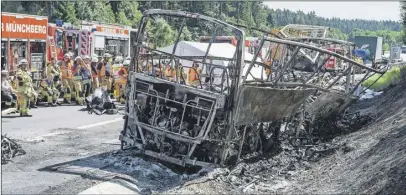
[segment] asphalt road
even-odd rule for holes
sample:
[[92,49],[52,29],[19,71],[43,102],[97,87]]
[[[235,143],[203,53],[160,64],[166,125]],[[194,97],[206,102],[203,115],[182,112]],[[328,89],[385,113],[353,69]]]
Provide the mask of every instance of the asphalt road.
[[[87,172],[106,166],[103,162],[103,155],[120,149],[118,137],[123,125],[124,121],[121,114],[111,115],[101,115],[89,114],[80,106],[61,106],[55,107],[33,109],[29,112],[34,116],[30,118],[20,118],[19,115],[8,115],[2,117],[2,135],[7,134],[7,137],[14,139],[26,150],[27,154],[13,158],[13,162],[2,165],[2,194],[47,194],[51,193],[76,194],[103,181],[106,176],[102,176],[97,179],[85,176]],[[81,167],[80,174],[74,171],[65,171],[70,167]]]

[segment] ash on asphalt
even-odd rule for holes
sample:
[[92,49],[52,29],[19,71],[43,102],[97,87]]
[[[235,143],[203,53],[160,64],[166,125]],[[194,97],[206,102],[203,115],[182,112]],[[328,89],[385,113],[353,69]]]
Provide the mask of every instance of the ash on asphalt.
[[83,178],[87,179],[103,181],[107,181],[111,179],[122,179],[135,184],[141,189],[145,189],[157,192],[161,192],[175,187],[187,180],[198,178],[200,175],[196,173],[201,169],[197,168],[184,168],[161,162],[155,159],[141,156],[135,151],[128,150],[124,151],[119,150],[92,156],[85,158],[58,164],[43,168],[40,171],[56,172],[61,173],[79,175]]

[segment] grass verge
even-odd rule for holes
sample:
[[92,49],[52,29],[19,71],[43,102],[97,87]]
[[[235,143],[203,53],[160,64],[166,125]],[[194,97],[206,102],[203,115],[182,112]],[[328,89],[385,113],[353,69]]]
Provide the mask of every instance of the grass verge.
[[[398,83],[403,78],[406,73],[406,66],[396,66],[398,67],[394,67],[386,72],[381,78],[377,78],[381,76],[377,74],[376,74],[363,82],[361,85],[362,87],[366,87],[370,86],[374,81],[375,83],[369,88],[374,90],[375,91],[381,91],[389,87]],[[376,82],[375,81],[376,79],[379,79]]]

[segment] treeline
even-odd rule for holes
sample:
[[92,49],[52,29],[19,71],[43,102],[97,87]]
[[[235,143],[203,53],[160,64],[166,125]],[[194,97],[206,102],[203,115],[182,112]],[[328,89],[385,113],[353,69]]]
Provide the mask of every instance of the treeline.
[[[222,1],[216,2],[210,1],[206,2],[194,1],[144,1],[140,2],[126,1],[72,1],[68,2],[58,1],[41,1],[37,2],[33,1],[7,1],[2,3],[2,10],[8,12],[13,12],[40,15],[48,15],[51,22],[57,19],[61,19],[67,22],[77,24],[82,20],[89,20],[100,21],[110,23],[118,23],[130,26],[136,28],[142,14],[142,11],[153,8],[158,9],[182,10],[199,13],[220,19],[227,22],[230,22],[267,29],[277,28],[289,24],[302,24],[323,26],[327,26],[331,27],[329,37],[345,40],[356,35],[372,35],[383,36],[386,46],[402,42],[402,34],[401,36],[402,23],[394,21],[352,20],[334,18],[330,19],[317,16],[314,12],[305,13],[300,11],[295,12],[287,10],[273,9],[268,7],[259,1],[248,2],[244,1],[237,2],[237,1],[230,2]],[[204,34],[204,30],[192,24],[186,27],[185,31],[190,34],[185,35],[185,38],[196,39],[200,34]],[[162,39],[174,37],[163,34],[160,30],[172,35],[176,29],[167,29],[165,22],[159,21],[165,26],[154,30]],[[259,35],[248,31],[246,35],[251,36]]]
[[277,26],[281,26],[292,23],[297,24],[305,24],[312,25],[327,26],[338,29],[344,33],[349,34],[356,28],[371,31],[385,30],[396,31],[401,31],[402,29],[401,23],[396,21],[381,21],[369,20],[355,19],[347,20],[349,19],[331,18],[325,18],[317,16],[314,12],[305,13],[301,11],[293,12],[289,10],[282,10],[278,9],[276,10],[271,10],[270,12],[275,19],[275,23]]

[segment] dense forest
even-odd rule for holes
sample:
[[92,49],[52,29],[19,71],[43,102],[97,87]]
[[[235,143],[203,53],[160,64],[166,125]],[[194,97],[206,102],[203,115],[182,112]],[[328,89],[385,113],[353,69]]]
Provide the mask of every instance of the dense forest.
[[[40,15],[48,15],[51,22],[60,19],[70,23],[78,24],[80,20],[89,20],[100,21],[110,23],[118,23],[130,26],[136,29],[143,10],[154,8],[161,9],[182,10],[199,13],[210,16],[229,22],[258,27],[264,29],[271,29],[280,27],[289,24],[301,24],[327,26],[331,28],[329,37],[345,40],[356,35],[367,35],[382,36],[384,39],[384,49],[389,49],[390,44],[398,44],[402,42],[402,23],[395,21],[350,20],[335,18],[325,18],[317,16],[314,12],[305,13],[301,11],[294,12],[287,10],[273,9],[258,1],[253,2],[237,1],[230,2],[224,1],[215,2],[211,1],[206,2],[192,1],[144,1],[140,2],[128,1],[72,1],[68,2],[58,1],[41,1],[37,2],[33,1],[7,1],[2,3],[2,10],[8,12],[13,12]],[[175,29],[167,28],[167,21],[159,21],[164,26],[153,30],[163,39],[167,39],[162,42],[170,42]],[[198,28],[194,28],[188,25],[185,30],[188,34],[185,35],[185,39],[193,39],[199,35],[203,30]],[[246,32],[250,36],[256,36],[251,32]],[[166,33],[158,32],[163,30]]]

